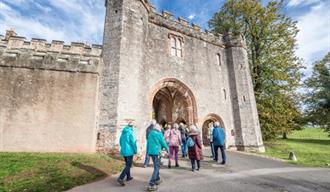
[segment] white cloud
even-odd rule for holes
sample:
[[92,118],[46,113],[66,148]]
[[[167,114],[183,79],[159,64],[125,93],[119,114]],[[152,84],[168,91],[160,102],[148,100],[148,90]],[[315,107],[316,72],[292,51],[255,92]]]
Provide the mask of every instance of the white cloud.
[[194,14],[190,14],[188,17],[188,19],[192,20],[193,19],[197,16]]
[[299,6],[305,6],[317,3],[318,3],[322,0],[289,0],[288,5],[288,6],[292,7]]
[[[0,34],[3,34],[9,28],[15,29],[18,35],[27,37],[29,39],[33,37],[48,39],[48,41],[55,40],[62,40],[69,44],[70,42],[75,41],[101,44],[103,35],[104,15],[105,9],[103,0],[50,0],[46,1],[24,0],[0,0]],[[15,7],[13,5],[18,6],[19,10]]]
[[[325,54],[330,51],[330,10],[329,8],[330,4],[325,2],[317,4],[311,8],[309,12],[297,18],[298,22],[297,25],[300,31],[297,36],[298,45],[298,49],[296,52],[297,55],[302,58],[307,62],[307,73],[310,73],[312,67],[312,63],[317,59],[321,59]],[[317,54],[321,58],[316,58]]]
[[6,4],[2,2],[0,2],[0,10],[3,11],[11,11],[12,9]]

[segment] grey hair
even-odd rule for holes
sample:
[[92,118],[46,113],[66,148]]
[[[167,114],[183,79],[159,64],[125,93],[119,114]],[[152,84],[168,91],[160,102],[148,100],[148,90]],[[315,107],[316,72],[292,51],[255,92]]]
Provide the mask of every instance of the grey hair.
[[161,131],[161,125],[157,123],[156,122],[154,129],[160,131]]
[[214,126],[219,127],[220,125],[220,121],[219,123],[218,121],[214,123]]
[[176,123],[174,123],[173,126],[174,129],[178,129],[179,127],[180,126]]
[[152,120],[151,120],[150,124],[155,125],[157,124],[156,120],[154,119]]

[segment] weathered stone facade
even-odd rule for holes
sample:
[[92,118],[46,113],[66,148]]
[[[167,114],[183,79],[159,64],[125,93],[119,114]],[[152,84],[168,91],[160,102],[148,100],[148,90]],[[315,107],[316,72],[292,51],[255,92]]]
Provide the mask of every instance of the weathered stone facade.
[[[0,42],[0,102],[1,106],[0,111],[0,151],[101,151],[116,148],[121,129],[128,119],[135,119],[137,126],[136,131],[140,149],[145,145],[145,129],[152,117],[161,122],[171,123],[178,122],[193,123],[201,128],[211,121],[220,121],[226,130],[227,149],[264,151],[252,83],[248,65],[247,54],[242,37],[215,35],[209,32],[202,32],[199,26],[195,25],[190,26],[188,22],[180,17],[177,21],[168,11],[160,14],[145,0],[107,0],[103,47],[73,43],[70,47],[57,40],[48,45],[44,40],[34,39],[26,43],[23,38],[9,33]],[[175,37],[175,44],[171,43]]]

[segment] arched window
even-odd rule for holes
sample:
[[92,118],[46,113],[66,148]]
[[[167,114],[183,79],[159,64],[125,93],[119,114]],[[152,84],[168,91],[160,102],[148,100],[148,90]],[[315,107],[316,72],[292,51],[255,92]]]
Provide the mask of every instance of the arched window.
[[172,56],[183,57],[183,38],[172,34],[169,34],[170,42],[170,50],[171,48],[170,52]]
[[172,56],[176,56],[176,38],[172,36],[170,39],[171,39],[171,54]]
[[181,39],[177,39],[177,48],[176,52],[177,50],[176,56],[181,57],[182,57],[182,43]]

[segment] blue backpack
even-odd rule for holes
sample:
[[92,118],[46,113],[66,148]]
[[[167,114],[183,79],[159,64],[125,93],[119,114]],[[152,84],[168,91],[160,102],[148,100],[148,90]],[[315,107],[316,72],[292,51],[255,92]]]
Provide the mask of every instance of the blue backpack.
[[188,137],[187,142],[187,146],[190,147],[194,147],[195,143],[191,137]]

